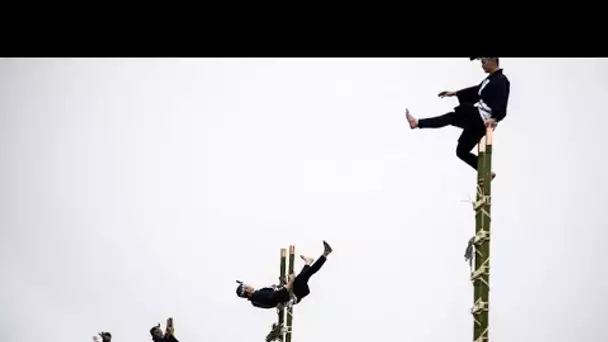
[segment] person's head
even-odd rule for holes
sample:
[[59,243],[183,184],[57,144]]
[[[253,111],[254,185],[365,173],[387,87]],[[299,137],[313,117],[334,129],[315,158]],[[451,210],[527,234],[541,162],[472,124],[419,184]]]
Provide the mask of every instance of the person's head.
[[157,325],[153,327],[150,329],[150,333],[153,339],[157,338],[161,338],[163,337],[163,333],[159,323]]
[[103,342],[111,342],[112,334],[108,332],[100,332],[99,335],[102,339]]
[[483,69],[485,73],[492,73],[499,69],[499,58],[497,57],[473,57],[470,59],[479,59],[481,63],[482,69]]
[[240,281],[237,281],[238,285],[236,291],[237,296],[243,298],[248,298],[255,292],[255,288]]

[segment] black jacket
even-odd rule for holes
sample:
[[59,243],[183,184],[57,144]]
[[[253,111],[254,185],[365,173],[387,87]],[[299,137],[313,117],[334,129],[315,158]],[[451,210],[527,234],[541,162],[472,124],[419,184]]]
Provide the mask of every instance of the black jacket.
[[162,337],[158,337],[154,336],[153,339],[154,342],[179,342],[173,335],[169,335],[169,336]]
[[495,119],[498,122],[502,120],[506,116],[510,90],[510,80],[503,74],[503,70],[500,69],[489,75],[478,85],[460,90],[457,92],[457,96],[461,104],[475,104],[481,101],[484,104],[491,109],[491,117]]
[[248,298],[251,302],[253,306],[260,308],[275,308],[278,304],[286,302],[290,300],[290,294],[288,290],[284,287],[279,288],[277,289],[269,287],[265,287],[257,290]]

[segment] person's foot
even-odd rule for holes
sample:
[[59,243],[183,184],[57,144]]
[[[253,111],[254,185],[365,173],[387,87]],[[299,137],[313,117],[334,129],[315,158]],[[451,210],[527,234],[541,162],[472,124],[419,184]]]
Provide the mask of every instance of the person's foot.
[[329,244],[324,240],[323,239],[324,251],[323,255],[326,257],[330,254],[333,250]]
[[314,259],[312,258],[305,257],[304,255],[300,255],[301,259],[306,263],[304,264],[311,266],[314,261]]
[[409,109],[406,108],[405,115],[407,120],[409,124],[411,129],[417,128],[418,126],[418,120],[409,113]]

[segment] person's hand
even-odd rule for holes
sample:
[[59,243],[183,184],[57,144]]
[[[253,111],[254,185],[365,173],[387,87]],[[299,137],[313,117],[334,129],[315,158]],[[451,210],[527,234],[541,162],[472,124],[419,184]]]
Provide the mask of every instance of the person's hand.
[[495,128],[497,124],[495,120],[496,119],[490,118],[488,119],[487,119],[485,123],[486,127],[490,127]]
[[452,91],[443,91],[438,94],[438,97],[444,98],[445,97],[451,97],[456,95],[456,92]]
[[288,281],[291,282],[295,280],[295,276],[294,273],[291,273],[289,276]]

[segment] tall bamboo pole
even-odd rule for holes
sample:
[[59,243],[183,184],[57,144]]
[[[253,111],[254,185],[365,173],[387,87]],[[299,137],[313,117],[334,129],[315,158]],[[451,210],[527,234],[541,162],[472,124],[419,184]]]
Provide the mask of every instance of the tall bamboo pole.
[[[286,264],[287,253],[287,249],[285,248],[281,248],[280,253],[280,278],[279,285],[285,285],[286,270],[287,262]],[[278,323],[279,327],[283,327],[284,322],[285,318],[285,310],[286,309],[282,308],[278,311]],[[281,336],[282,338],[282,333]]]
[[[266,342],[270,342],[278,340],[282,342],[286,340],[291,341],[292,308],[289,305],[287,310],[285,310],[284,302],[280,304],[277,309],[278,315],[278,319],[276,323],[273,323],[271,331],[266,335]],[[284,286],[286,282],[287,260],[287,248],[281,248],[280,253],[280,269],[279,286]],[[289,265],[289,274],[293,273],[295,246],[291,245],[289,247],[290,256]],[[287,322],[285,322],[286,311],[288,312]]]
[[470,276],[474,286],[474,304],[471,311],[474,319],[474,342],[489,342],[489,305],[490,239],[490,230],[492,165],[491,161],[492,153],[492,139],[493,129],[489,127],[486,131],[486,136],[482,138],[478,146],[478,169],[476,193],[477,193],[474,209],[476,214],[476,233],[474,239],[475,261],[475,267]]
[[[287,315],[287,322],[286,342],[291,342],[292,336],[293,313],[293,305],[288,306]],[[288,274],[290,275],[294,273],[295,253],[295,245],[290,245],[289,248],[289,272]]]

